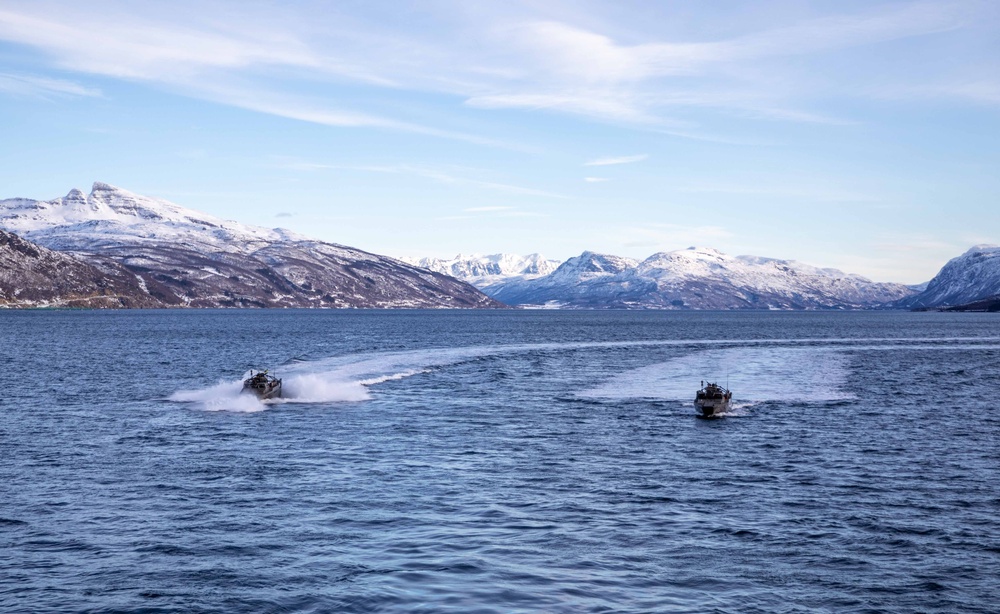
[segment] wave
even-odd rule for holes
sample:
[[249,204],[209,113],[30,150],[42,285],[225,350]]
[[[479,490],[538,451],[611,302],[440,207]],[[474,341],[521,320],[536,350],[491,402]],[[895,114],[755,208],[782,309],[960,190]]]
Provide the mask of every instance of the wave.
[[835,401],[853,398],[839,390],[846,376],[842,351],[915,349],[930,350],[996,348],[1000,337],[964,338],[903,338],[713,339],[645,340],[547,343],[431,348],[409,351],[344,355],[315,360],[294,357],[285,362],[277,374],[283,379],[283,397],[264,401],[242,393],[242,379],[220,381],[206,388],[173,393],[168,400],[195,404],[208,411],[258,412],[274,406],[292,403],[346,403],[370,400],[370,387],[419,375],[453,364],[495,356],[542,351],[575,351],[591,349],[641,347],[690,347],[696,350],[687,356],[625,372],[596,387],[576,393],[576,398],[688,400],[692,395],[691,382],[707,378],[721,378],[728,372],[731,377],[730,386],[741,398],[759,402],[768,400]]
[[698,352],[625,372],[614,376],[597,386],[578,392],[577,397],[598,400],[650,399],[688,402],[693,400],[695,389],[692,383],[708,379],[727,386],[741,404],[733,408],[745,409],[744,403],[754,404],[770,401],[816,403],[849,400],[855,396],[843,390],[849,371],[845,353],[809,348],[728,348]]

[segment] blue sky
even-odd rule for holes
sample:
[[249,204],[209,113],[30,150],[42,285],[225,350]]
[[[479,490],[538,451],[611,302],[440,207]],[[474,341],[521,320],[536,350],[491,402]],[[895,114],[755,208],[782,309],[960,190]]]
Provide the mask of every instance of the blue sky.
[[0,197],[52,198],[99,180],[241,222],[289,228],[314,237],[394,256],[452,256],[460,252],[538,252],[560,260],[589,250],[635,257],[695,245],[835,267],[883,281],[918,282],[931,278],[945,261],[977,243],[1000,243],[1000,3],[988,0],[878,1],[628,1],[212,2],[0,1]]

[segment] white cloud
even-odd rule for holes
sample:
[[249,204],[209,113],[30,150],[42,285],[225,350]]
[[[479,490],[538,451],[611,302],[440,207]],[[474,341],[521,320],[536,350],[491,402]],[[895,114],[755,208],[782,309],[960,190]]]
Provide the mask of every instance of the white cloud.
[[722,184],[705,186],[684,186],[676,188],[678,192],[699,194],[703,193],[712,194],[722,194],[740,196],[768,196],[777,198],[821,202],[863,203],[876,203],[881,202],[881,198],[874,195],[831,187],[818,185],[807,188],[798,188],[790,186],[746,185],[727,185]]
[[49,10],[42,4],[33,7],[20,10],[0,10],[0,37],[9,41],[41,48],[56,58],[59,65],[66,69],[112,76],[148,80],[175,80],[201,68],[238,68],[258,65],[295,66],[315,68],[321,65],[320,59],[299,41],[271,30],[256,27],[222,33],[185,15],[184,25],[168,23],[169,15],[162,21],[111,11],[95,11],[63,6],[57,12]]
[[[816,94],[810,83],[791,73],[784,77],[779,60],[829,52],[951,30],[968,23],[975,4],[957,2],[923,2],[884,6],[856,12],[801,20],[784,26],[705,41],[656,41],[627,44],[591,28],[574,25],[572,14],[561,20],[535,20],[502,29],[503,41],[518,60],[518,78],[489,92],[468,97],[466,104],[481,108],[519,108],[529,110],[551,110],[633,124],[654,126],[660,122],[677,123],[664,115],[664,110],[678,107],[707,108],[762,119],[806,123],[850,124],[854,121],[796,107],[799,99]],[[767,78],[754,83],[752,66],[768,61]]]
[[597,183],[610,181],[610,178],[598,177],[584,177],[584,181],[588,183]]
[[658,250],[670,250],[691,245],[704,245],[715,241],[728,239],[736,235],[722,226],[709,225],[649,224],[641,227],[625,227],[620,232],[620,243],[629,248],[650,248]]
[[661,118],[641,110],[636,103],[620,93],[603,93],[597,96],[593,92],[583,91],[577,92],[543,93],[528,93],[476,96],[468,98],[464,103],[468,106],[485,109],[519,108],[533,110],[549,110],[638,124],[687,125],[682,122]]
[[312,171],[319,170],[348,170],[368,172],[409,175],[425,178],[441,183],[448,184],[463,185],[527,196],[533,196],[566,200],[567,196],[548,191],[457,175],[453,169],[443,170],[425,166],[403,164],[391,165],[338,165],[301,162],[291,162],[281,165],[285,168],[292,170]]
[[977,104],[995,105],[1000,104],[1000,81],[992,80],[988,78],[971,78],[973,79],[916,84],[882,86],[871,89],[871,94],[875,97],[893,100],[911,100],[915,98],[930,99],[948,99],[959,100]]
[[[328,80],[334,76],[385,87],[396,86],[388,79],[308,45],[296,32],[283,31],[267,21],[233,21],[225,28],[202,22],[188,14],[182,23],[171,23],[178,15],[159,15],[159,19],[109,11],[83,11],[67,6],[56,12],[28,4],[19,10],[0,8],[0,39],[37,48],[51,56],[60,69],[154,83],[193,97],[273,115],[334,127],[361,127],[389,129],[512,149],[524,149],[492,139],[421,125],[364,112],[339,109],[335,105],[293,92],[296,86],[280,85],[283,77]],[[97,96],[94,91],[63,81],[0,77],[0,91],[29,90]],[[268,71],[281,70],[281,79]]]
[[35,76],[0,73],[0,92],[17,95],[41,98],[62,97],[101,97],[102,93],[99,89],[87,87],[72,81]]
[[[670,115],[696,109],[775,121],[839,124],[851,122],[810,108],[820,89],[799,74],[789,59],[947,31],[974,21],[976,13],[990,10],[982,3],[950,0],[890,4],[789,22],[784,15],[765,22],[787,23],[767,29],[751,26],[722,35],[693,28],[682,40],[669,23],[632,23],[620,14],[605,24],[601,5],[469,4],[449,1],[425,7],[420,29],[409,18],[389,5],[291,5],[238,2],[145,4],[102,2],[91,5],[10,0],[0,10],[0,40],[37,49],[59,69],[145,82],[193,97],[328,126],[388,129],[497,147],[505,143],[453,127],[462,125],[443,112],[432,115],[400,111],[400,107],[345,102],[344,90],[361,87],[375,101],[398,99],[401,93],[444,95],[444,104],[463,104],[470,109],[542,110],[660,131],[690,138],[704,138],[702,126]],[[996,87],[988,83],[955,90],[956,94],[980,100],[996,100]]]
[[606,157],[600,158],[586,162],[582,165],[587,166],[603,166],[627,164],[638,162],[648,159],[648,154],[640,154],[638,155],[612,157]]

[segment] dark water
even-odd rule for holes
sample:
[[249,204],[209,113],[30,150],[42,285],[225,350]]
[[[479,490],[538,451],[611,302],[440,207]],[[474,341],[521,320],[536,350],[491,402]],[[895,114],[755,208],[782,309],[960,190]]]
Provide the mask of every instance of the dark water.
[[[996,397],[1000,376],[1000,321],[995,314],[826,313],[430,312],[261,311],[51,312],[0,312],[0,349],[5,379],[0,410],[0,611],[517,612],[952,612],[997,612],[1000,606],[1000,417]],[[268,366],[285,380],[285,402],[263,405],[237,394],[240,377],[250,366]],[[691,401],[701,379],[728,381],[737,402],[729,417],[697,420]]]

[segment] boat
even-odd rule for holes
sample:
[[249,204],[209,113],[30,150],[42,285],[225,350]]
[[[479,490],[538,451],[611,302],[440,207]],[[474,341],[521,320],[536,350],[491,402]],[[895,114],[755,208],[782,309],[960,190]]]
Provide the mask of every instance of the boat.
[[242,392],[256,395],[261,400],[265,400],[273,398],[280,398],[282,389],[282,380],[268,374],[268,370],[258,371],[256,374],[252,369],[248,378],[244,380]]
[[702,388],[696,393],[696,397],[694,402],[700,416],[707,418],[714,417],[722,413],[726,412],[729,408],[732,397],[731,391],[715,383],[706,383],[701,381]]

